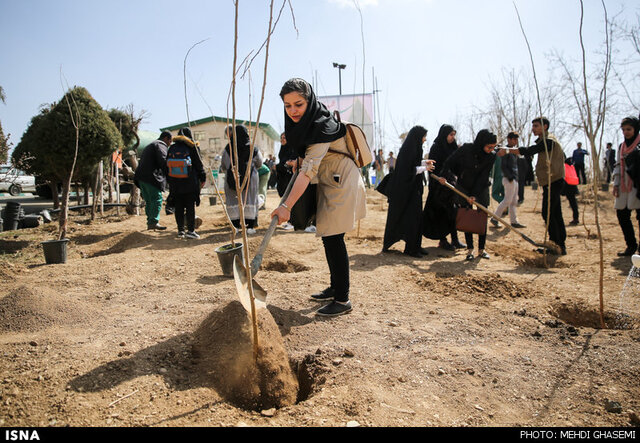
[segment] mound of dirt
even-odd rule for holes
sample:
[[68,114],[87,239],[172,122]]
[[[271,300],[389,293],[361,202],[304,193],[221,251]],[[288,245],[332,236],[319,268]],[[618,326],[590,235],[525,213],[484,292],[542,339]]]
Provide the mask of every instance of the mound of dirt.
[[21,286],[4,297],[0,301],[0,331],[31,332],[41,330],[54,325],[70,325],[82,323],[88,319],[95,319],[99,315],[97,311],[86,304],[59,294],[39,288],[37,292],[32,291],[25,286]]
[[194,334],[194,354],[198,361],[199,370],[215,390],[228,402],[246,410],[261,410],[289,406],[295,403],[298,396],[299,384],[290,364],[279,329],[268,310],[262,309],[258,311],[258,324],[259,350],[256,360],[253,354],[253,335],[250,319],[247,313],[239,302],[233,301],[222,310],[215,310],[204,320]]
[[[431,291],[444,295],[453,295],[464,298],[473,297],[472,300],[477,302],[485,300],[487,296],[494,299],[525,298],[535,297],[537,293],[526,286],[512,282],[503,278],[498,274],[490,274],[480,277],[469,275],[461,275],[445,273],[437,273],[434,279],[418,281],[419,286],[430,288]],[[477,298],[481,296],[485,298]]]
[[303,264],[289,259],[290,260],[282,261],[277,260],[268,262],[264,265],[264,269],[266,270],[284,273],[294,273],[307,271],[311,268]]

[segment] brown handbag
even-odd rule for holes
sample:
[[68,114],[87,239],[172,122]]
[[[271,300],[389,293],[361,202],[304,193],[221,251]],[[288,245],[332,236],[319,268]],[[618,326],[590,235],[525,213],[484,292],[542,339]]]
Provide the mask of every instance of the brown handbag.
[[486,234],[487,228],[487,215],[485,212],[468,208],[461,207],[457,209],[456,220],[456,229],[462,232],[480,234]]

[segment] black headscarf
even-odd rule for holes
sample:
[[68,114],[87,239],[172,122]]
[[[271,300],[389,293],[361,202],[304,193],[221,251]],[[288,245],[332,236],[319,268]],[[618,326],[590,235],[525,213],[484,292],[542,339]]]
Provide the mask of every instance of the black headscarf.
[[399,151],[394,172],[394,174],[398,174],[407,177],[415,176],[415,167],[421,165],[423,154],[423,150],[422,148],[424,136],[427,134],[427,130],[421,126],[415,126],[408,133]]
[[[248,130],[244,125],[236,125],[235,130],[235,138],[237,141],[238,167],[240,182],[242,182],[246,173],[250,155],[251,142]],[[232,156],[233,142],[234,136],[230,133],[229,142],[225,149],[229,156],[231,161],[235,158]],[[232,174],[227,174],[227,182],[232,189],[235,189],[235,179],[234,181]]]
[[439,144],[446,145],[452,148],[457,148],[457,144],[455,141],[452,143],[448,143],[447,138],[449,134],[455,131],[454,127],[448,124],[443,124],[440,128],[437,136],[434,141],[434,145]]
[[[443,124],[440,128],[437,136],[435,139],[429,152],[429,158],[436,161],[433,173],[439,176],[445,161],[458,147],[457,142],[448,143],[447,139],[448,135],[455,131],[454,127],[448,124]],[[437,183],[434,180],[433,183]]]
[[[241,163],[247,163],[249,158],[251,142],[248,130],[244,125],[236,125],[235,131],[235,138],[237,141],[237,147],[238,157]],[[234,158],[231,155],[233,147],[234,134],[229,134],[229,142],[225,148],[226,152],[230,155],[230,158]]]
[[404,207],[409,199],[411,194],[414,190],[423,186],[423,175],[417,176],[415,170],[416,166],[421,166],[423,152],[422,149],[423,139],[427,132],[425,128],[421,126],[415,126],[410,130],[403,143],[399,151],[394,172],[390,176],[387,191],[389,202],[400,209],[400,213],[404,212]]
[[493,133],[486,129],[482,129],[484,130],[479,131],[473,143],[474,147],[478,154],[482,158],[493,154],[487,153],[484,151],[484,147],[489,144],[493,144],[497,143],[497,136]]
[[324,104],[318,101],[310,85],[307,83],[309,93],[307,109],[299,122],[294,122],[287,114],[285,109],[285,135],[287,142],[287,146],[295,152],[300,157],[304,157],[307,148],[310,144],[331,142],[345,136],[346,132],[346,127],[336,120]]
[[192,133],[189,127],[184,127],[179,130],[178,135],[184,136],[190,139],[190,140],[194,140],[193,139]]

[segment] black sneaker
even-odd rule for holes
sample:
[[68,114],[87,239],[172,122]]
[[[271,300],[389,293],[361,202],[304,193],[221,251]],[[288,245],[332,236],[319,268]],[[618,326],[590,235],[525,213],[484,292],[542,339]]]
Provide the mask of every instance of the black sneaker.
[[345,303],[341,303],[336,301],[334,301],[320,309],[316,313],[316,315],[327,317],[333,317],[341,315],[346,314],[352,311],[352,306],[350,301]]
[[511,226],[515,228],[522,229],[522,228],[526,228],[526,225],[522,225],[521,223],[517,222],[516,223],[512,223]]
[[329,287],[319,293],[311,295],[310,299],[316,301],[324,302],[326,301],[330,301],[334,300],[335,295],[335,291],[333,288]]
[[153,223],[155,224],[148,224],[147,227],[148,230],[165,230],[168,228],[157,223]]
[[491,218],[490,221],[494,227],[498,228],[500,225],[499,221],[493,218]]
[[616,254],[621,257],[627,256],[631,256],[634,255],[635,252],[637,247],[633,246],[635,247],[628,247],[623,251]]

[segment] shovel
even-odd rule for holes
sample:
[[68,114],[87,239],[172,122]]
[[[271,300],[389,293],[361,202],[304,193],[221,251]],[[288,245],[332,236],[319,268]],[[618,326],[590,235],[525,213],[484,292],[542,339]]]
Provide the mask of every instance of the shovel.
[[[499,217],[481,204],[474,202],[474,205],[489,215],[498,220],[504,225],[519,235],[525,240],[531,244],[537,247],[545,249],[554,251],[555,253],[559,253],[559,249],[556,245],[550,244],[540,244],[536,242],[517,229],[512,226],[503,219]],[[467,200],[470,198],[452,185],[446,181],[445,181],[444,185],[448,188]],[[439,181],[440,177],[436,175],[431,173],[430,176]]]
[[[234,279],[239,298],[244,308],[251,313],[251,296],[249,290],[246,269],[238,256],[235,255],[233,265]],[[250,264],[252,278],[258,273],[263,259],[263,255],[274,232],[278,223],[278,217],[274,216],[256,254]],[[252,279],[252,284],[254,297],[254,302],[256,309],[266,308],[266,301],[267,293],[256,281]],[[281,199],[280,205],[286,200],[298,175],[296,171],[289,183]]]

